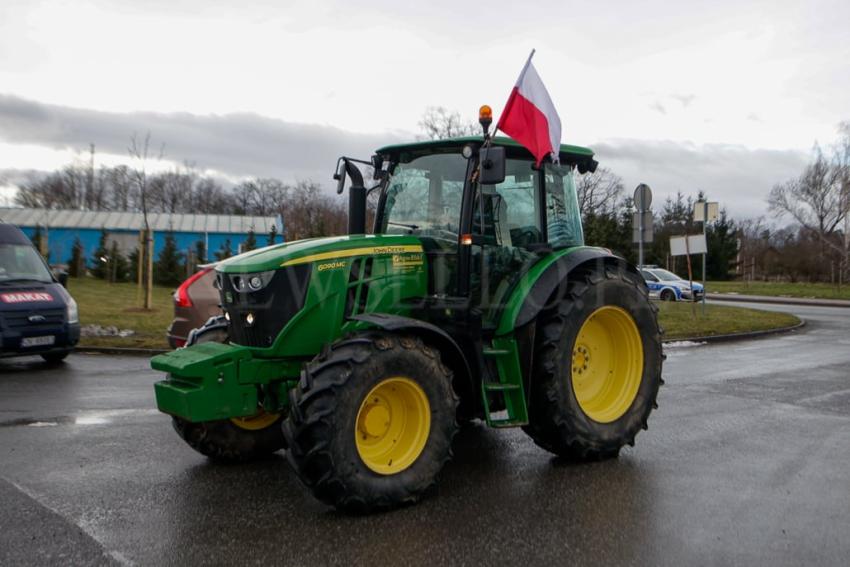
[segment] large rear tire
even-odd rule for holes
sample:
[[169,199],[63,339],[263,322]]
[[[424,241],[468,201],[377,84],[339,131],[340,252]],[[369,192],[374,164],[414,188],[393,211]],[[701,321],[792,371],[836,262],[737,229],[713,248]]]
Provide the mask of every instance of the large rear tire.
[[656,318],[657,307],[649,301],[646,289],[639,277],[614,265],[597,268],[589,268],[571,276],[566,295],[559,305],[540,319],[529,405],[529,423],[524,429],[538,445],[555,454],[573,460],[598,460],[617,456],[623,445],[633,445],[637,432],[647,428],[648,417],[656,405],[656,397],[661,383],[662,355],[661,332]]
[[306,366],[298,387],[290,392],[290,415],[283,428],[289,448],[287,457],[296,473],[319,500],[348,512],[361,513],[387,509],[418,501],[436,482],[437,475],[451,455],[451,442],[457,430],[456,416],[458,399],[452,387],[452,373],[441,361],[439,353],[416,337],[371,332],[336,343]]
[[[259,411],[256,415],[247,417],[203,422],[190,422],[181,418],[173,417],[172,425],[180,437],[193,449],[212,460],[225,463],[247,462],[265,457],[285,447],[285,443],[281,429],[282,415]],[[228,338],[226,329],[209,327],[200,329],[192,335],[188,346],[208,342],[227,342]]]

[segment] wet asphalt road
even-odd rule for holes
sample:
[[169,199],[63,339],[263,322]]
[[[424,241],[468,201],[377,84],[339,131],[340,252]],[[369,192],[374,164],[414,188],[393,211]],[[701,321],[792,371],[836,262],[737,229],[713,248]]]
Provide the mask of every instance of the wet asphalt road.
[[462,431],[437,493],[416,507],[363,518],[345,517],[313,500],[280,458],[245,466],[214,466],[185,446],[154,407],[152,384],[157,378],[144,359],[75,354],[63,366],[48,368],[35,359],[0,360],[0,565],[171,564],[488,564],[781,565],[846,565],[850,557],[850,309],[792,306],[758,306],[795,312],[809,321],[805,331],[744,342],[667,349],[666,381],[648,429],[614,461],[583,465],[561,463],[537,447],[518,430],[494,431],[479,425]]

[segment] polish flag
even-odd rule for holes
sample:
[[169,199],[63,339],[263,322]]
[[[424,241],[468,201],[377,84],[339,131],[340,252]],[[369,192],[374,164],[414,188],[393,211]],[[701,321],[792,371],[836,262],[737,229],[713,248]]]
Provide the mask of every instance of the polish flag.
[[502,131],[531,151],[536,159],[538,167],[547,155],[551,154],[553,162],[558,162],[561,134],[561,122],[550,97],[531,61],[534,51],[532,51],[510,95],[497,125],[497,129]]

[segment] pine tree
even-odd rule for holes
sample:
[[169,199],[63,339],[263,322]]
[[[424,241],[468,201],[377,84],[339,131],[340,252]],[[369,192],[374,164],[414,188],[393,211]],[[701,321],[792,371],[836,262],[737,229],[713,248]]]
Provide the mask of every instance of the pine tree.
[[109,272],[109,281],[114,282],[123,282],[128,280],[129,274],[129,268],[127,259],[120,251],[118,247],[117,242],[113,240],[110,250],[108,266]]
[[247,238],[243,241],[242,246],[242,252],[245,252],[253,250],[256,248],[257,244],[256,238],[253,229],[250,229],[247,235]]
[[276,225],[272,224],[270,231],[267,237],[268,241],[268,245],[272,245],[276,243],[277,231]]
[[84,252],[84,248],[80,239],[76,237],[72,246],[71,257],[68,261],[68,272],[70,277],[81,277],[85,275],[85,264],[83,256]]
[[709,280],[727,280],[731,278],[731,274],[738,251],[738,244],[735,223],[727,217],[727,213],[725,209],[721,211],[719,219],[709,226],[707,232],[707,239],[708,255],[706,261],[706,271]]
[[108,259],[108,232],[104,229],[102,229],[97,248],[95,250],[91,259],[91,272],[94,277],[101,279],[108,279],[108,272],[107,267]]
[[129,281],[134,282],[138,282],[138,269],[139,253],[139,249],[140,248],[136,247],[129,253],[127,258],[128,262],[128,277]]
[[226,259],[232,256],[231,244],[228,238],[222,245],[219,250],[214,253],[214,255],[217,261],[221,261]]
[[195,244],[195,255],[197,263],[203,264],[207,262],[207,254],[206,247],[204,241],[198,240]]
[[49,249],[45,250],[46,246],[45,237],[41,230],[41,226],[37,224],[33,235],[31,240],[37,251],[43,256],[45,260],[49,262],[49,258],[50,254]]
[[183,279],[183,254],[179,252],[173,233],[169,232],[165,237],[164,245],[154,266],[154,282],[160,285],[178,285]]

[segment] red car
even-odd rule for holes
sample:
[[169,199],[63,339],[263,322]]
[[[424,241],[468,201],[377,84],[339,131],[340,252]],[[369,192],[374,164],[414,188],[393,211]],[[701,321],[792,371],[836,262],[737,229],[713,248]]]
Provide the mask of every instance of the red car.
[[190,333],[194,329],[201,328],[211,317],[221,317],[223,313],[220,307],[220,299],[218,290],[214,286],[216,273],[214,264],[207,264],[181,284],[173,294],[175,316],[167,331],[168,344],[173,348],[177,348],[185,346]]

